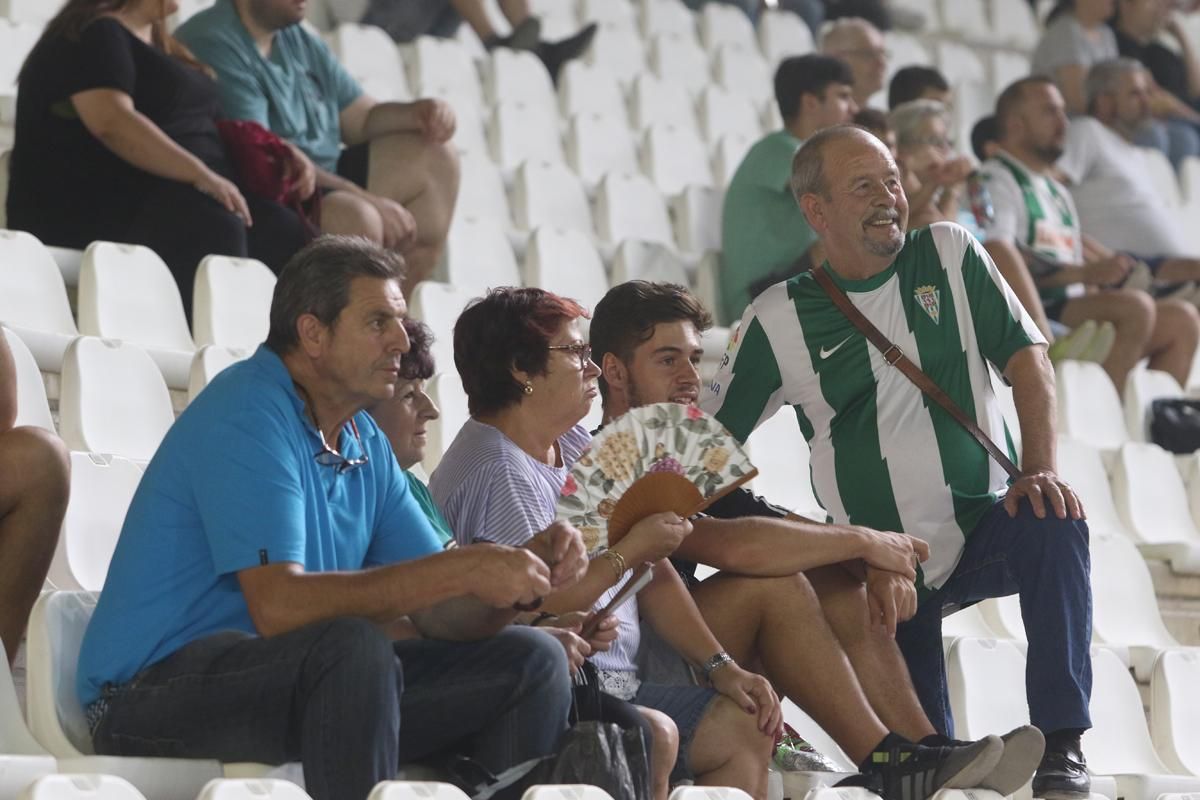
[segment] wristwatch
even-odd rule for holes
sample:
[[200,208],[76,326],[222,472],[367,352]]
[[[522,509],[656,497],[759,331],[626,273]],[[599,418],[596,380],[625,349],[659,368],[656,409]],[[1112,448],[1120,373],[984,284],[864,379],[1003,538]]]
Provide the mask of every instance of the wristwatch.
[[711,681],[712,673],[724,665],[734,663],[734,659],[725,651],[719,651],[705,662],[701,667],[705,677]]

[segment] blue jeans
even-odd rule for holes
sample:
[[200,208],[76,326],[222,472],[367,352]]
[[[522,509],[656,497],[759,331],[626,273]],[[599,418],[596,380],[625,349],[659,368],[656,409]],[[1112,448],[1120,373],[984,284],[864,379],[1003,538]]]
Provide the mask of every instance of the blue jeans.
[[1186,120],[1170,118],[1163,120],[1153,120],[1143,127],[1134,140],[1135,145],[1159,150],[1168,157],[1177,174],[1185,158],[1200,156],[1200,132],[1194,124]]
[[1028,641],[1026,688],[1031,722],[1044,732],[1091,726],[1089,707],[1092,679],[1090,654],[1091,622],[1090,557],[1086,522],[1057,519],[1048,508],[1047,519],[1037,520],[1027,500],[1022,500],[1017,516],[1011,519],[1001,503],[997,503],[980,521],[967,540],[961,560],[942,587],[922,601],[914,618],[898,626],[896,640],[907,662],[916,691],[929,720],[943,735],[954,736],[941,637],[941,622],[944,608],[960,608],[983,599],[1018,594]]
[[377,782],[395,778],[399,765],[455,747],[495,772],[553,751],[566,727],[572,693],[563,648],[545,632],[514,626],[487,640],[465,643],[419,640],[393,642],[370,621],[338,617],[266,639],[241,632],[225,632],[199,639],[139,673],[128,683],[106,693],[110,702],[92,734],[99,754],[217,759],[226,762],[302,763],[308,792],[316,800],[364,800]]

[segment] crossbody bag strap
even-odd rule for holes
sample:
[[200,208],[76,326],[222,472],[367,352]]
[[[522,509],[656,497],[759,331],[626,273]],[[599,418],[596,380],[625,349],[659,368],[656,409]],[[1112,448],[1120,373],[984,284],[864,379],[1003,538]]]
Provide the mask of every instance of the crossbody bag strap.
[[882,355],[885,362],[897,369],[924,393],[938,404],[975,438],[1000,466],[1015,480],[1021,472],[1009,458],[949,396],[908,358],[899,347],[892,342],[856,308],[823,267],[812,269],[811,274],[837,307]]

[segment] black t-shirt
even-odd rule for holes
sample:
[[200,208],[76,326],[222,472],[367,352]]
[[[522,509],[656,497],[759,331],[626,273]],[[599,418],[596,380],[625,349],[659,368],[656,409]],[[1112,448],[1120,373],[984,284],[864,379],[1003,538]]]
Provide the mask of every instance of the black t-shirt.
[[1131,58],[1143,64],[1153,77],[1157,84],[1189,105],[1193,104],[1195,100],[1189,93],[1187,67],[1182,57],[1168,48],[1156,42],[1142,44],[1114,28],[1120,56]]
[[124,92],[132,98],[135,108],[179,144],[216,171],[229,177],[231,173],[215,123],[219,105],[214,79],[145,43],[114,19],[101,16],[87,25],[76,42],[60,36],[43,40],[34,48],[19,87],[7,209],[9,227],[30,231],[50,244],[80,247],[97,238],[116,238],[155,182],[162,180],[122,160],[87,130],[69,99],[78,92],[106,88]]

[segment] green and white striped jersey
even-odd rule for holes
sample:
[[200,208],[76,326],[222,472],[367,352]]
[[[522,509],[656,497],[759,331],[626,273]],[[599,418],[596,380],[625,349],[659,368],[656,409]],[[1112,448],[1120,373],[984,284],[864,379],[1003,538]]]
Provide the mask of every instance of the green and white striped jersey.
[[[1007,475],[972,437],[883,357],[836,307],[809,273],[767,289],[746,311],[717,374],[703,395],[702,408],[715,416],[741,441],[785,404],[792,405],[810,448],[813,489],[834,522],[909,533],[930,543],[932,552],[918,577],[919,589],[940,587],[958,563],[966,536],[1007,487]],[[964,409],[994,441],[1007,441],[1007,431],[991,387],[986,360],[1002,370],[1015,351],[1045,341],[982,247],[964,228],[950,222],[911,232],[893,264],[882,273],[861,281],[844,280],[828,270],[857,308]]]

